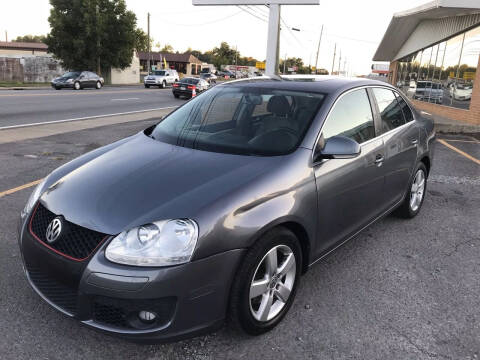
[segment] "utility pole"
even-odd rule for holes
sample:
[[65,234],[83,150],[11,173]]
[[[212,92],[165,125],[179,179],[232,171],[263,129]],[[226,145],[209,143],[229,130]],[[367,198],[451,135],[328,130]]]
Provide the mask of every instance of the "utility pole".
[[347,62],[346,58],[344,59],[343,72],[344,76],[346,76],[346,71],[345,73],[346,69],[346,62]]
[[333,58],[331,71],[330,75],[333,75],[335,61],[336,53],[336,44],[335,42],[334,53]]
[[6,29],[5,32],[5,41],[8,42],[8,34]]
[[324,25],[322,24],[320,35],[318,43],[317,51],[316,55],[315,70],[315,74],[319,73],[318,72],[318,63],[319,51],[322,37],[323,31],[323,29]]
[[101,75],[101,67],[100,62],[101,64],[100,53],[100,41],[99,22],[99,6],[97,2],[96,7],[96,20],[97,44],[97,73],[100,77]]
[[151,54],[151,47],[150,42],[151,44],[150,37],[150,14],[148,11],[147,16],[147,28],[148,44],[148,48],[147,67],[147,74],[150,74],[150,70],[151,68],[150,64]]
[[286,74],[286,65],[287,53],[285,53],[285,56],[283,66],[283,74]]
[[237,78],[237,50],[238,52],[237,48],[237,44],[235,47],[235,78]]
[[339,59],[338,66],[337,75],[340,75],[341,67],[341,61],[342,57],[341,53],[341,49],[340,48]]

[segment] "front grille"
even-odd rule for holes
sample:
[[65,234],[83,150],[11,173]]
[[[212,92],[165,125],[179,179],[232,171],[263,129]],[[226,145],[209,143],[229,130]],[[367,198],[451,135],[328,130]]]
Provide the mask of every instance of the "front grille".
[[64,220],[62,226],[62,232],[59,238],[53,243],[46,242],[46,229],[50,223],[57,215],[45,208],[42,204],[38,204],[31,221],[30,226],[30,232],[45,245],[55,250],[65,256],[79,261],[84,260],[89,257],[92,253],[107,236],[107,235],[85,228]]
[[[95,322],[120,328],[137,330],[142,329],[146,329],[157,328],[167,324],[173,316],[175,308],[176,301],[175,297],[167,297],[159,299],[145,300],[135,300],[117,299],[100,296],[96,296],[93,300],[93,318]],[[139,319],[138,315],[140,311],[146,311],[153,312],[157,315],[155,321],[148,323],[143,322]]]
[[54,304],[72,315],[75,315],[77,310],[77,291],[58,282],[42,272],[39,268],[25,264],[30,280],[41,293],[45,297]]

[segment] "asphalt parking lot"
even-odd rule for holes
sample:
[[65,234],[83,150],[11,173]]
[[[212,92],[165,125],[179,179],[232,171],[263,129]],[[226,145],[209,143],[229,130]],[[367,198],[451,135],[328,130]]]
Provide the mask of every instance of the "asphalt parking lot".
[[[443,136],[444,141],[464,153],[460,153],[438,142],[436,146],[436,155],[428,183],[427,194],[422,210],[417,217],[409,221],[389,216],[380,221],[313,267],[304,277],[292,309],[281,324],[271,332],[261,337],[247,337],[225,328],[213,334],[171,344],[153,345],[138,345],[105,335],[83,327],[52,309],[35,294],[24,279],[16,236],[16,221],[32,189],[19,190],[0,197],[0,326],[0,359],[69,359],[86,358],[105,359],[413,359],[478,359],[480,352],[480,166],[474,159],[480,159],[480,141],[464,136]],[[16,142],[0,144],[0,193],[41,178],[60,165],[85,152],[136,132],[155,122],[148,120],[106,126]]]

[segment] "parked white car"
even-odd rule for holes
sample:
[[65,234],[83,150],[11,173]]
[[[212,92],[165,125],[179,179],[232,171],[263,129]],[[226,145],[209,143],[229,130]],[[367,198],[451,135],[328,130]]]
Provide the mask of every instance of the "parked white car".
[[144,84],[145,88],[149,88],[151,86],[157,86],[160,88],[164,88],[168,85],[171,85],[179,80],[179,76],[176,70],[170,69],[166,69],[162,70],[156,70],[144,78]]
[[451,98],[452,97],[456,100],[470,100],[472,95],[473,86],[470,84],[462,84],[459,83],[455,84],[451,84],[449,88],[449,93]]

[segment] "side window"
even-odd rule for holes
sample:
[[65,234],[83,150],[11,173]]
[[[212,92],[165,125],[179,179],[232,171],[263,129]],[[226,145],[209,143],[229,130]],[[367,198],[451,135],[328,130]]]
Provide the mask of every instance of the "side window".
[[347,137],[361,143],[371,139],[375,137],[374,124],[371,107],[366,90],[360,89],[349,93],[340,98],[329,115],[323,128],[322,133],[325,140],[331,137],[339,135]]
[[414,120],[414,118],[412,112],[410,108],[406,102],[400,95],[396,94],[397,100],[403,112],[404,117],[407,123]]
[[377,101],[382,122],[382,130],[386,132],[402,125],[405,124],[405,121],[402,110],[394,94],[391,90],[383,88],[373,88],[373,92]]

